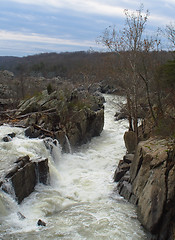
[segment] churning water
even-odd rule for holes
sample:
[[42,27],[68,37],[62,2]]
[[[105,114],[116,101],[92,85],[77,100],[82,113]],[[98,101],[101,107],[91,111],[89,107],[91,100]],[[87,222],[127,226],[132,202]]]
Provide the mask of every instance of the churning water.
[[[12,128],[8,126],[0,126],[0,160],[1,158],[0,174],[3,175],[4,171],[9,169],[10,163],[14,162],[17,157],[28,154],[32,160],[32,158],[44,157],[49,159],[49,165],[51,178],[51,182],[50,186],[45,186],[41,184],[37,185],[36,190],[19,205],[15,201],[12,197],[0,190],[0,239],[7,240],[13,239],[28,240],[49,239],[53,240],[57,239],[70,240],[132,240],[144,240],[146,237],[137,219],[135,209],[132,205],[128,203],[114,191],[117,185],[113,181],[113,175],[118,162],[126,152],[123,141],[123,134],[127,127],[127,121],[114,122],[114,115],[117,108],[117,103],[122,98],[105,95],[106,100],[105,109],[105,125],[101,136],[92,139],[92,141],[79,148],[78,151],[72,154],[62,154],[59,145],[53,148],[51,155],[49,150],[45,146],[43,140],[35,139],[29,139],[24,136],[24,130],[19,128]],[[6,143],[1,140],[4,135],[15,131],[16,137],[11,141]],[[46,227],[37,226],[38,218],[46,222]],[[21,218],[19,212],[25,216],[25,219]]]

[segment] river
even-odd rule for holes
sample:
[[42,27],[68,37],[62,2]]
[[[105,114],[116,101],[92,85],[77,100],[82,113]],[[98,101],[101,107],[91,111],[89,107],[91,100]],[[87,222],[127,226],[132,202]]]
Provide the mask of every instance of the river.
[[[0,126],[0,142],[1,160],[0,175],[9,168],[9,164],[15,161],[17,157],[28,154],[31,158],[46,157],[49,159],[50,177],[51,186],[45,186],[39,183],[34,192],[19,205],[15,201],[12,197],[0,190],[0,239],[7,240],[13,239],[14,240],[36,240],[42,239],[84,240],[145,240],[146,236],[137,218],[135,207],[124,200],[116,191],[116,183],[113,182],[113,175],[118,162],[122,158],[126,151],[124,146],[123,137],[124,132],[127,128],[127,122],[123,120],[118,122],[114,121],[114,115],[118,107],[118,102],[123,99],[117,96],[105,95],[105,124],[104,129],[100,136],[94,138],[88,143],[80,147],[77,152],[71,153],[62,153],[60,147],[55,147],[51,157],[50,151],[45,146],[43,140],[37,139],[29,139],[24,136],[24,130],[19,128],[14,128],[7,126]],[[11,141],[6,143],[1,140],[4,135],[15,131],[16,137]],[[46,227],[37,226],[38,218],[46,222]],[[21,219],[18,212],[22,213],[26,219]]]

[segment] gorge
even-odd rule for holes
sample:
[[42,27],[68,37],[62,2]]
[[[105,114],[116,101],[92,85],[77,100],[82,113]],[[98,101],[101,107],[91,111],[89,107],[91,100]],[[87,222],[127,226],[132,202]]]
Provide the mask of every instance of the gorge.
[[[0,201],[1,215],[0,220],[1,224],[0,229],[0,237],[5,240],[10,238],[15,239],[91,239],[146,239],[146,235],[138,220],[135,207],[122,198],[116,191],[116,183],[113,182],[113,175],[118,162],[122,158],[126,151],[123,140],[123,135],[127,128],[127,121],[123,120],[117,122],[113,121],[118,101],[124,101],[124,98],[116,96],[105,95],[105,122],[104,129],[100,136],[95,137],[90,141],[78,148],[77,152],[69,153],[62,153],[60,145],[54,147],[51,155],[49,149],[46,148],[43,139],[33,138],[29,138],[25,136],[24,129],[11,127],[4,125],[0,127],[1,138],[11,132],[15,132],[16,136],[9,142],[0,142],[1,152],[4,169],[1,169],[1,175],[5,169],[8,169],[7,156],[10,162],[22,155],[29,155],[31,159],[43,158],[47,158],[49,163],[50,179],[50,185],[44,185],[40,183],[35,187],[35,191],[22,201],[20,205],[14,200],[12,196],[2,191],[0,193]],[[42,219],[46,223],[46,227],[37,226],[38,219]],[[26,219],[19,217],[19,211]]]

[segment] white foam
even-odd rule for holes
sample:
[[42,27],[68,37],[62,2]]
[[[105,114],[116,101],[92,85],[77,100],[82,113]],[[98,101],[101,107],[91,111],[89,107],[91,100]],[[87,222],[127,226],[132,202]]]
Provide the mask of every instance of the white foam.
[[[12,147],[9,143],[8,152],[11,148],[15,155],[27,153],[32,157],[44,156],[49,158],[49,165],[51,177],[51,186],[38,185],[35,192],[25,199],[17,211],[13,211],[7,216],[4,228],[8,229],[9,234],[16,239],[32,239],[73,239],[80,240],[89,239],[93,240],[100,239],[116,239],[127,240],[131,239],[138,240],[146,238],[137,220],[134,207],[125,201],[116,192],[114,196],[113,191],[116,185],[113,181],[113,175],[118,162],[126,152],[123,141],[123,136],[124,132],[127,128],[127,121],[114,122],[114,115],[118,108],[117,102],[120,100],[124,102],[125,98],[116,97],[105,95],[107,102],[105,108],[105,126],[101,136],[93,138],[92,141],[80,147],[79,151],[72,154],[63,154],[58,143],[55,145],[51,140],[47,139],[51,148],[46,149],[42,140],[34,140],[26,139],[20,132],[16,140],[12,141],[17,148]],[[47,225],[46,228],[39,228],[36,223],[39,218],[45,221]],[[18,210],[27,218],[21,221],[17,215]],[[0,226],[0,236],[4,237],[2,228]],[[13,129],[8,129],[7,134]]]

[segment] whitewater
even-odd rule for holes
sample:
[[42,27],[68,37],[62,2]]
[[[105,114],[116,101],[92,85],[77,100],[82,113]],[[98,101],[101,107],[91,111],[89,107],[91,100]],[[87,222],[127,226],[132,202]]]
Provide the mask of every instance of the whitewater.
[[[127,130],[128,124],[126,120],[114,121],[114,114],[118,110],[120,102],[124,102],[124,98],[118,96],[104,95],[106,100],[105,107],[105,122],[104,129],[99,137],[95,137],[88,143],[78,148],[76,152],[63,153],[59,144],[52,149],[52,152],[46,147],[42,139],[30,139],[24,136],[24,129],[11,127],[7,125],[0,126],[0,176],[7,172],[13,162],[19,157],[29,155],[30,159],[48,158],[49,162],[50,178],[50,185],[46,186],[41,184],[37,185],[34,192],[19,205],[16,203],[12,188],[12,194],[10,195],[0,190],[0,239],[7,240],[31,240],[48,239],[53,240],[57,239],[72,240],[145,240],[146,236],[137,218],[136,208],[121,197],[116,190],[117,183],[114,183],[113,176],[118,163],[126,152],[123,140],[123,134]],[[3,142],[2,137],[14,131],[17,135],[9,142]],[[45,227],[36,225],[39,218],[46,223]],[[26,218],[22,219],[19,211]]]

